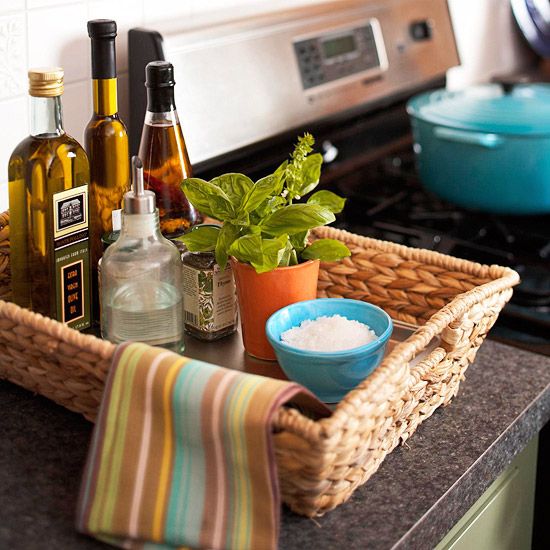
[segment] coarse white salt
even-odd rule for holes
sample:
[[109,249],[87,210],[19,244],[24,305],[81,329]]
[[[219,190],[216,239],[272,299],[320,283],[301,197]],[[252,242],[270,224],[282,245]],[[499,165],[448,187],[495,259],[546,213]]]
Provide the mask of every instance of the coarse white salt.
[[314,320],[305,320],[298,326],[281,333],[281,340],[294,347],[304,350],[331,352],[352,349],[374,341],[377,337],[374,331],[367,325],[355,320],[350,320],[340,314],[331,316],[322,316]]

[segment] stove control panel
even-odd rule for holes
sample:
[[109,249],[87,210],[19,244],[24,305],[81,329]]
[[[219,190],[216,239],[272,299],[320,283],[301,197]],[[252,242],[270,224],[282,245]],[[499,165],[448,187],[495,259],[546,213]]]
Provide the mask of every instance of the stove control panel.
[[305,90],[355,75],[368,76],[375,75],[384,71],[388,67],[380,25],[376,19],[371,19],[361,25],[329,32],[316,36],[301,38],[294,41],[294,49],[297,59],[303,87]]
[[152,29],[132,29],[129,33],[131,129],[133,151],[137,149],[146,106],[143,76],[146,64],[155,59],[168,59],[174,64],[176,82],[194,82],[193,86],[176,87],[176,102],[185,121],[186,141],[192,164],[221,165],[224,155],[248,146],[258,146],[271,137],[300,131],[332,117],[347,116],[353,109],[364,114],[376,108],[379,102],[390,103],[441,81],[449,68],[459,63],[447,0],[331,0],[281,9],[268,6],[290,2],[264,2],[266,10],[249,16],[230,9],[227,18],[203,18],[167,21]]

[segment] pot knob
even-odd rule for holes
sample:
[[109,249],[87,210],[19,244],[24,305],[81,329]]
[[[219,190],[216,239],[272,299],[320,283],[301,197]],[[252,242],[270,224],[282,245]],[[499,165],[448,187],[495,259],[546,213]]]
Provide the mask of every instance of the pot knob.
[[531,80],[528,75],[522,74],[517,75],[503,76],[494,76],[490,81],[501,86],[503,93],[507,95],[512,92],[516,85],[529,83]]

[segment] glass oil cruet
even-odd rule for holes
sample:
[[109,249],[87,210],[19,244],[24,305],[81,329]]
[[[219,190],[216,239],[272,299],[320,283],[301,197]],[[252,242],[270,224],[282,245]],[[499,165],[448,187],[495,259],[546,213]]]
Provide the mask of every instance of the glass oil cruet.
[[162,236],[159,225],[159,215],[153,191],[144,190],[143,167],[140,157],[134,156],[132,160],[132,190],[124,195],[121,233],[117,241],[108,248],[103,256],[101,268],[101,329],[103,337],[115,343],[131,340],[164,347],[179,353],[183,348],[183,309],[181,285],[181,261],[179,252],[175,245]]

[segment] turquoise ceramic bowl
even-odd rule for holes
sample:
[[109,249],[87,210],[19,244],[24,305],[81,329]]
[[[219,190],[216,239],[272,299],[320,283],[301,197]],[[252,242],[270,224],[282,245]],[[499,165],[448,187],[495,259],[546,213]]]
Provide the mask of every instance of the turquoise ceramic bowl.
[[[345,394],[354,388],[373,371],[383,358],[386,346],[393,329],[392,319],[379,307],[362,301],[338,298],[325,298],[294,303],[275,312],[266,322],[266,335],[276,354],[279,364],[288,378],[301,384],[310,390],[322,401],[329,403],[335,403],[341,400]],[[376,340],[360,347],[336,352],[321,352],[298,349],[281,341],[281,334],[288,329],[298,326],[306,319],[313,320],[322,316],[331,316],[337,314],[366,324],[379,336]]]

